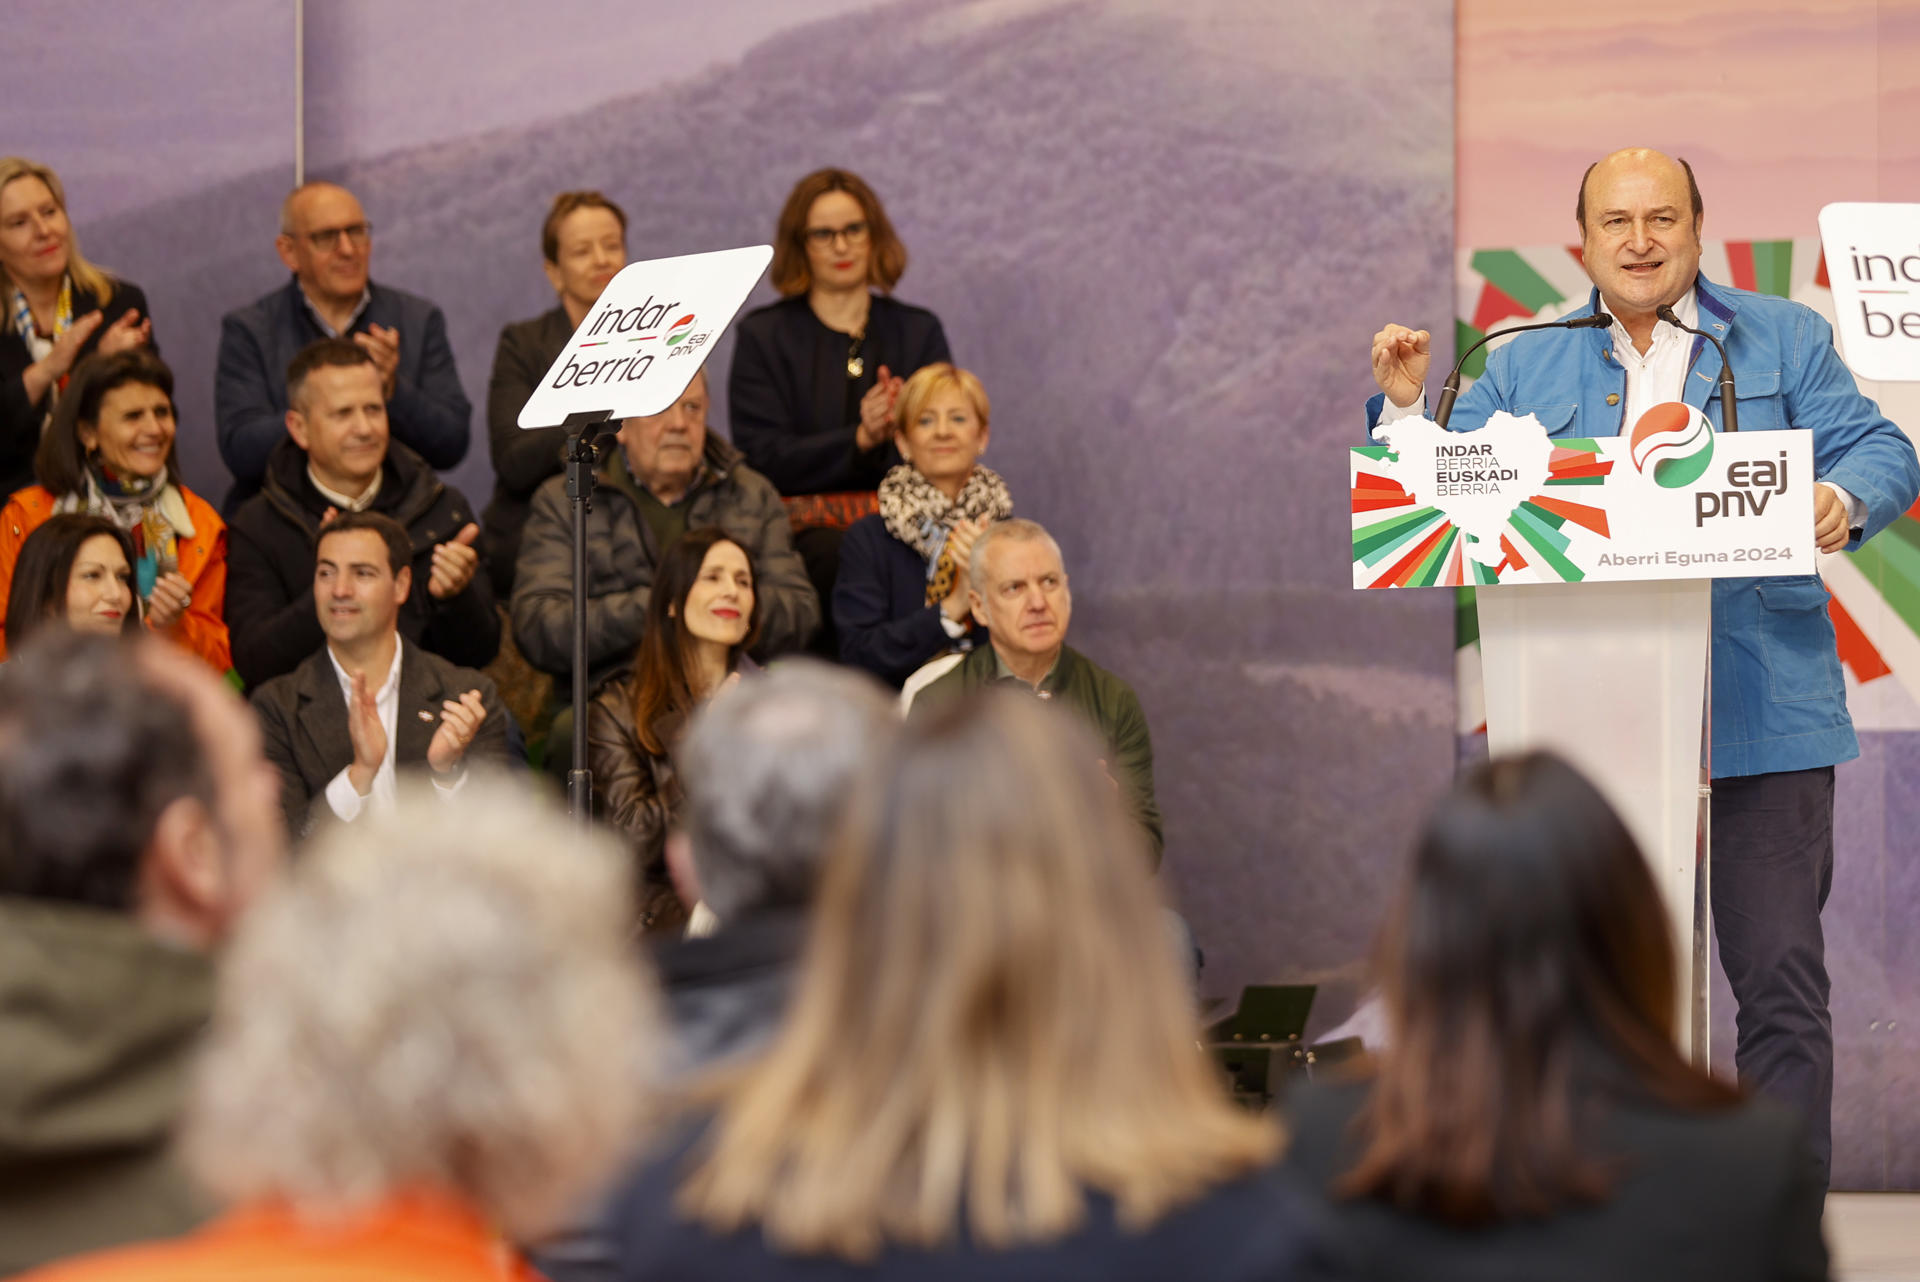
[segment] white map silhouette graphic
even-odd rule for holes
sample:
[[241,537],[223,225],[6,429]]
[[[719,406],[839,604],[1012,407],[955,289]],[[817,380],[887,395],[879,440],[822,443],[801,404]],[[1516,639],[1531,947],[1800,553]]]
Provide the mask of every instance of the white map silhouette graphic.
[[[1408,417],[1375,427],[1372,436],[1395,452],[1376,465],[1410,494],[1417,505],[1432,506],[1444,514],[1464,534],[1463,555],[1493,570],[1505,559],[1499,542],[1515,509],[1539,492],[1548,476],[1552,445],[1545,428],[1533,415],[1517,417],[1503,411],[1494,413],[1483,427],[1473,432],[1451,432],[1425,417]],[[1445,476],[1497,472],[1503,478],[1482,483],[1444,484]],[[1487,447],[1469,454],[1441,456],[1441,449],[1458,450],[1464,447]]]

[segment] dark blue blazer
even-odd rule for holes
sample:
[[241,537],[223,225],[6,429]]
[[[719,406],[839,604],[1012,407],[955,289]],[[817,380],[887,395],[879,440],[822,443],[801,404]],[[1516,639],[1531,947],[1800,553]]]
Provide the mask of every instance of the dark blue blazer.
[[838,576],[832,596],[832,614],[842,662],[867,670],[897,688],[919,667],[951,648],[985,642],[984,633],[975,626],[965,641],[955,642],[941,627],[939,607],[924,604],[927,565],[916,551],[889,533],[880,515],[874,513],[850,525],[841,546]]
[[[215,414],[219,452],[235,480],[222,509],[230,517],[241,502],[260,489],[273,448],[285,438],[286,371],[295,354],[324,335],[303,300],[295,277],[285,287],[223,317],[217,365]],[[472,407],[459,380],[443,314],[433,302],[374,282],[368,304],[347,333],[365,332],[374,324],[398,330],[400,351],[395,390],[387,406],[392,436],[409,446],[434,469],[443,471],[458,465],[468,450]]]

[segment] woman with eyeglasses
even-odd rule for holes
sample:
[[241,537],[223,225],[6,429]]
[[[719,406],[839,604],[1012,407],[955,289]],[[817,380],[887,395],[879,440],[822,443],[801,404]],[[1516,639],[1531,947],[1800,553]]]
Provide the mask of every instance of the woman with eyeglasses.
[[63,186],[52,169],[20,157],[0,158],[0,497],[33,484],[33,454],[75,364],[95,351],[110,354],[152,344],[151,321],[141,288],[101,270],[80,253],[69,218]]
[[[925,365],[952,360],[943,327],[933,312],[898,301],[890,293],[907,266],[907,253],[878,198],[860,176],[829,167],[803,177],[790,193],[779,217],[771,279],[783,300],[751,313],[739,323],[728,391],[730,435],[750,466],[769,478],[786,500],[797,549],[822,602],[831,602],[842,536],[850,523],[877,510],[876,487],[900,457],[893,445],[893,415],[903,381]],[[835,645],[831,625],[823,627],[815,647],[832,656]]]

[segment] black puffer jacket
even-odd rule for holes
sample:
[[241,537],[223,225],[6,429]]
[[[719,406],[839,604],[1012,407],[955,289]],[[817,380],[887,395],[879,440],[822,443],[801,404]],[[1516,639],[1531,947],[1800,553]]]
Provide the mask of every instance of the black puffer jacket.
[[[325,644],[311,591],[315,565],[314,539],[329,503],[307,478],[307,454],[288,439],[274,449],[262,491],[243,503],[230,519],[226,608],[234,666],[250,689],[292,670]],[[398,441],[390,441],[380,489],[369,509],[391,517],[407,529],[413,543],[411,593],[399,612],[398,631],[410,641],[458,666],[479,669],[492,661],[499,647],[500,626],[484,560],[463,592],[442,602],[428,593],[433,550],[475,520],[474,509],[461,492],[443,482],[417,453]]]

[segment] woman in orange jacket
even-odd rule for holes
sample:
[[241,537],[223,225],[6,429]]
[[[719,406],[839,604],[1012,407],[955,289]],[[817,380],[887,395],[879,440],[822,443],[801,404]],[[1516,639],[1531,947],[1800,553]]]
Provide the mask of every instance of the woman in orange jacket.
[[[201,656],[219,673],[232,666],[224,608],[226,569],[226,527],[214,508],[178,481],[172,372],[151,350],[137,349],[83,361],[59,402],[34,459],[39,484],[16,492],[0,512],[0,618],[4,614],[21,545],[32,531],[56,513],[81,511],[104,516],[130,535],[137,555],[133,569],[148,628]],[[0,657],[4,657],[6,636],[0,628]]]

